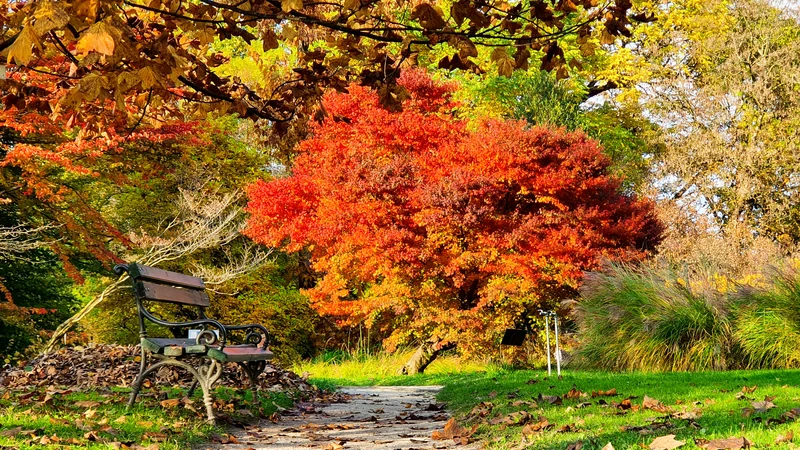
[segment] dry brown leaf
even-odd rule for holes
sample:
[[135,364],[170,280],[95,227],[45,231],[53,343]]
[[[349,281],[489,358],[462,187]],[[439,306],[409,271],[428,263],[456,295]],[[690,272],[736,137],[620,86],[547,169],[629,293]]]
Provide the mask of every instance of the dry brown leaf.
[[610,441],[600,450],[614,450],[614,448]]
[[583,444],[582,441],[579,441],[569,444],[565,450],[580,450],[583,448]]
[[693,411],[685,411],[673,413],[671,416],[673,418],[687,420],[696,420],[702,415],[702,411],[698,409]]
[[788,430],[785,434],[781,435],[778,436],[775,441],[776,444],[793,442],[793,439],[794,435],[793,430]]
[[685,445],[685,441],[679,441],[675,439],[675,435],[671,434],[672,435],[661,436],[655,439],[650,443],[649,448],[652,450],[671,450]]
[[761,401],[757,402],[753,402],[751,403],[753,408],[754,408],[755,412],[764,412],[768,410],[777,407],[770,401]]
[[181,402],[181,400],[176,398],[172,398],[174,399],[167,399],[160,402],[160,405],[165,408],[173,408],[178,406]]
[[540,416],[538,422],[534,423],[529,423],[522,428],[522,434],[526,436],[544,431],[553,427],[553,424],[550,424],[548,420]]
[[543,401],[555,406],[562,405],[562,399],[560,396],[544,395],[543,396],[541,392],[537,398],[539,401]]
[[531,416],[528,412],[524,411],[518,411],[509,414],[503,418],[502,422],[508,425],[524,425],[531,420]]
[[[750,448],[751,444],[752,443],[742,436],[737,438],[718,439],[701,443],[703,444],[698,443],[698,447],[708,450],[738,450]],[[753,389],[755,389],[754,385]]]
[[571,399],[576,399],[580,398],[586,394],[577,389],[573,386],[573,387],[568,393],[564,395],[564,398]]
[[645,394],[642,405],[643,408],[652,410],[657,412],[664,413],[670,412],[670,409],[663,405],[660,401],[646,395]]
[[753,385],[752,387],[743,386],[741,390],[742,393],[749,394],[747,393],[752,393],[756,390],[758,386],[757,385]]
[[72,404],[76,407],[81,408],[95,408],[101,405],[101,403],[96,401],[79,401]]
[[454,418],[450,418],[444,427],[444,431],[435,430],[432,434],[431,438],[435,440],[441,440],[454,439],[469,438],[478,429],[478,424],[474,425],[470,430],[457,424],[456,420]]
[[152,432],[145,432],[143,435],[144,439],[156,442],[162,442],[166,440],[168,436],[164,433]]
[[617,395],[617,391],[615,387],[611,389],[606,391],[599,390],[601,391],[592,391],[591,396],[591,397],[606,396],[613,396]]

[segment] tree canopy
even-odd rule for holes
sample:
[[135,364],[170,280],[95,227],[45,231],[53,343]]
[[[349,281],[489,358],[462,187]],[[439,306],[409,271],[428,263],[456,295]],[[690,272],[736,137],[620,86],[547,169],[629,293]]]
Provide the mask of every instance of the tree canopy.
[[383,108],[376,90],[351,85],[349,94],[328,93],[323,102],[330,116],[313,126],[312,136],[300,144],[300,151],[290,176],[250,186],[250,221],[246,234],[258,242],[292,251],[308,248],[321,279],[309,293],[315,308],[346,323],[364,322],[392,333],[387,346],[429,340],[457,342],[467,351],[485,350],[498,336],[498,332],[542,305],[572,296],[583,271],[597,267],[602,257],[626,260],[642,257],[658,243],[662,225],[654,218],[652,203],[619,193],[620,180],[608,174],[609,159],[600,152],[598,145],[583,134],[526,127],[523,122],[490,120],[473,126],[453,116],[452,85],[436,83],[422,72],[406,71],[399,81],[410,94],[399,113]]
[[[503,74],[528,65],[533,55],[545,70],[565,71],[567,65],[581,54],[565,55],[561,38],[578,36],[587,55],[598,44],[629,33],[630,19],[649,20],[647,14],[632,12],[631,0],[570,0],[521,2],[460,0],[447,5],[423,1],[395,2],[376,0],[307,1],[299,0],[201,0],[196,2],[117,0],[30,0],[7,2],[0,13],[0,47],[10,65],[8,73],[46,73],[57,77],[58,88],[46,92],[12,76],[0,83],[7,100],[22,111],[44,111],[81,124],[89,116],[100,122],[129,115],[132,109],[165,107],[170,114],[188,110],[234,112],[242,116],[280,122],[291,120],[304,103],[317,99],[325,88],[345,89],[350,82],[357,81],[377,87],[384,105],[399,105],[404,93],[394,83],[404,63],[413,64],[417,56],[443,44],[452,50],[437,60],[440,67],[482,71],[488,66],[478,58],[478,46],[494,48],[491,57]],[[272,68],[274,76],[259,83],[247,83],[236,76],[221,76],[216,69],[227,60],[218,43],[229,41],[258,42],[265,49],[293,55]],[[98,116],[98,108],[114,111],[110,116]],[[101,134],[103,126],[87,127]],[[166,107],[179,99],[184,105]]]

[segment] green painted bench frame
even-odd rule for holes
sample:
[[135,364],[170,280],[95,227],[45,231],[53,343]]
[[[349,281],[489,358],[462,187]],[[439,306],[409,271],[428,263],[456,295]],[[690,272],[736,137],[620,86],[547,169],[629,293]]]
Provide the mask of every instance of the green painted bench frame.
[[[117,275],[128,274],[131,280],[137,304],[141,347],[141,361],[139,373],[133,383],[128,405],[133,405],[147,376],[166,365],[178,366],[193,375],[194,381],[188,392],[188,397],[193,394],[197,386],[201,387],[209,421],[214,422],[216,418],[213,407],[212,386],[222,375],[224,363],[232,362],[238,364],[248,376],[254,402],[258,400],[257,379],[266,367],[267,361],[273,359],[273,354],[268,348],[272,338],[266,328],[259,324],[225,325],[206,316],[205,310],[210,304],[209,296],[205,291],[205,283],[200,278],[134,263],[116,265],[114,270]],[[199,320],[183,322],[170,322],[154,316],[146,307],[149,302],[163,302],[197,307]],[[199,334],[195,339],[181,338],[152,338],[147,336],[146,321],[170,328],[174,334],[185,328],[199,328]],[[230,345],[229,341],[235,332],[245,335],[239,344]]]

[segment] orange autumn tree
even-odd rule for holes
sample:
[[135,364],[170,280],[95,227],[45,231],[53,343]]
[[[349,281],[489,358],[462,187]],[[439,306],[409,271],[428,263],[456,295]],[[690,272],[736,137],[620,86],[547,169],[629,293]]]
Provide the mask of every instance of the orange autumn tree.
[[421,344],[415,359],[406,368],[407,372],[423,370],[440,349],[458,345],[463,353],[477,353],[497,344],[501,331],[540,307],[573,295],[584,271],[596,268],[603,257],[622,260],[644,257],[659,241],[662,228],[654,216],[651,202],[620,194],[620,180],[608,174],[609,160],[585,134],[526,127],[522,122],[492,120],[474,125],[457,118],[451,95],[456,86],[434,82],[422,71],[405,72],[399,81],[409,93],[399,113],[382,108],[376,91],[353,85],[348,94],[330,93],[323,98],[328,117],[314,125],[312,137],[304,141],[289,177],[254,183],[249,189],[251,219],[246,234],[260,243],[283,247],[288,251],[310,250],[314,268],[322,275],[315,287],[308,292],[316,309],[348,325],[362,323],[391,334],[383,343],[390,350],[402,344]]

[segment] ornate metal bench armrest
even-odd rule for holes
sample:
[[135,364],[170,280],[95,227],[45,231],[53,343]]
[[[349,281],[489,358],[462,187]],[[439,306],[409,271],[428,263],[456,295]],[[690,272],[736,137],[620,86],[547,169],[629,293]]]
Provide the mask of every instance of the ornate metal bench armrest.
[[[148,311],[145,309],[141,309],[141,314],[146,318],[152,322],[165,327],[183,328],[201,325],[205,332],[205,325],[212,325],[219,333],[219,350],[225,347],[227,339],[226,327],[217,321],[208,318],[204,318],[197,320],[185,322],[171,322],[162,320],[154,316]],[[214,345],[213,339],[203,338],[198,338],[206,340],[203,342],[197,342],[207,345]],[[201,337],[205,334],[201,332]]]
[[266,350],[270,343],[274,343],[275,339],[273,335],[263,326],[259,324],[231,325],[223,325],[226,331],[244,330],[248,331],[245,338],[245,342],[249,344],[256,345],[263,341],[262,349]]

